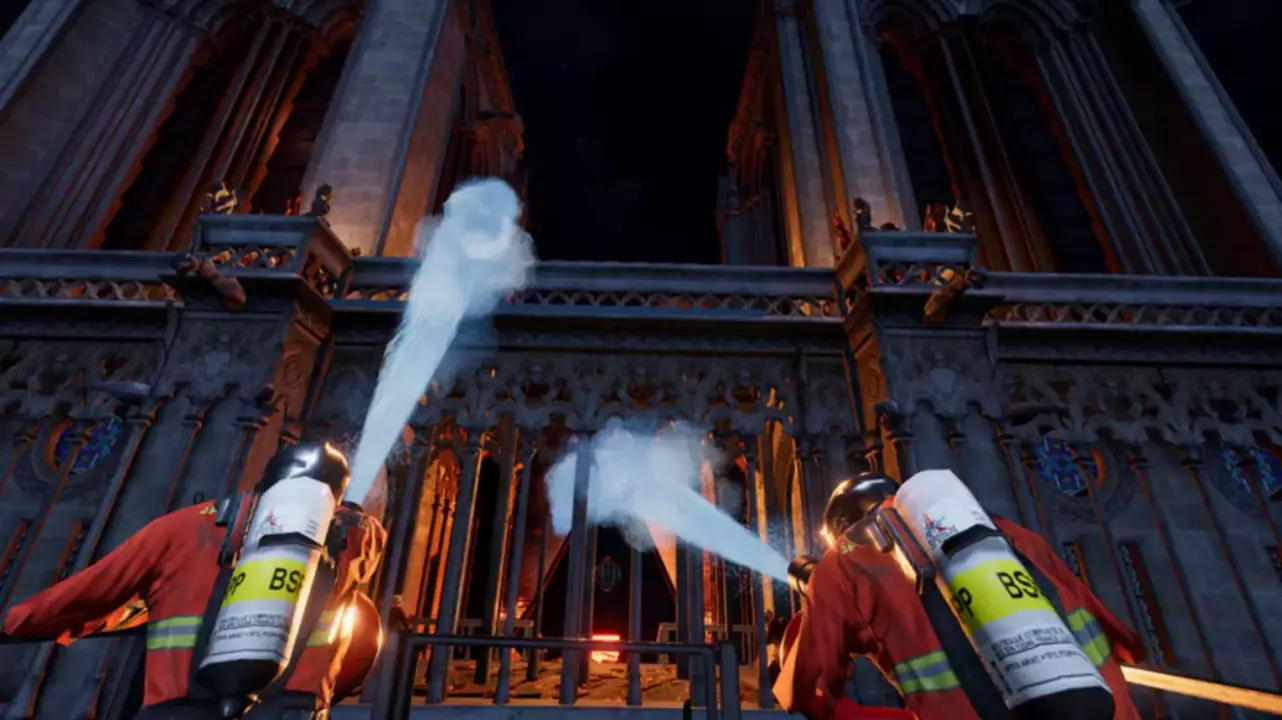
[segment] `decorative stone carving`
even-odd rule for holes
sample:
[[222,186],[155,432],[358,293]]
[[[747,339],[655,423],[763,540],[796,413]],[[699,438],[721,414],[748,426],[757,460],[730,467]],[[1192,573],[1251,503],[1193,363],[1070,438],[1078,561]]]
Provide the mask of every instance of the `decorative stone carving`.
[[323,184],[318,188],[312,201],[310,209],[306,216],[307,217],[322,219],[327,216],[331,208],[331,204],[333,199],[333,188],[327,184]]
[[234,214],[239,205],[239,199],[235,190],[230,188],[225,181],[221,181],[207,191],[201,210],[206,214],[229,215]]
[[955,420],[964,417],[974,405],[990,418],[1000,417],[1001,406],[994,392],[994,371],[979,339],[963,339],[926,333],[908,336],[900,336],[881,345],[881,362],[886,378],[888,393],[887,397],[901,413],[911,413],[919,404],[927,406],[938,416]]
[[[52,414],[58,405],[71,406],[75,418],[99,418],[111,413],[122,400],[107,390],[148,384],[158,365],[158,347],[149,343],[90,343],[71,341],[11,341],[0,343],[0,407],[35,419]],[[131,385],[114,385],[110,383],[127,383]]]
[[[461,363],[465,369],[449,383],[430,387],[415,424],[427,425],[444,420],[465,427],[493,427],[504,414],[513,414],[522,433],[534,433],[558,419],[567,430],[593,432],[604,429],[613,417],[657,425],[675,419],[746,434],[760,434],[769,421],[779,421],[786,432],[825,433],[835,427],[848,436],[857,433],[843,370],[838,360],[814,359],[808,365],[804,418],[797,416],[800,401],[794,361],[790,358],[705,358],[652,355],[605,356],[570,353],[504,352],[495,358],[478,364]],[[313,424],[332,423],[355,427],[368,404],[377,360],[372,353],[362,361],[349,353],[342,366],[334,365],[324,398],[312,416]],[[359,369],[353,362],[370,365]]]

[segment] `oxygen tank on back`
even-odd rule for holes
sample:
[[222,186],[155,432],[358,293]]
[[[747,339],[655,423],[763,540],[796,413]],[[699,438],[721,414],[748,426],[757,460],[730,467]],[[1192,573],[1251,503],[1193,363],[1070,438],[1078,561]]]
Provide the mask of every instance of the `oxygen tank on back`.
[[901,485],[893,500],[896,509],[937,565],[936,581],[1013,714],[1022,720],[1036,718],[1113,718],[1114,704],[1111,690],[1000,531],[959,478],[947,469],[920,472]]
[[326,443],[304,443],[282,448],[275,454],[255,492],[259,495],[242,552],[232,573],[196,677],[197,684],[216,697],[230,702],[260,692],[284,672],[294,650],[333,515],[349,480],[348,462],[340,452]]

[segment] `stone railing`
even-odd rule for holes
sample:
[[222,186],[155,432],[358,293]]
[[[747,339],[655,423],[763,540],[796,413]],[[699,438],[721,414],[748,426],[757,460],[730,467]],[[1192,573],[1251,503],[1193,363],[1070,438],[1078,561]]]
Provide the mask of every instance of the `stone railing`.
[[950,301],[960,308],[974,310],[986,325],[1004,330],[1142,330],[1159,333],[1217,332],[1237,334],[1282,333],[1282,280],[1226,278],[986,272],[975,259],[976,239],[974,235],[875,231],[861,235],[862,250],[848,253],[837,268],[842,304],[848,314],[861,319],[873,304],[900,310],[911,308],[919,315],[930,300],[959,277],[968,279],[967,288]]
[[[699,323],[779,322],[837,326],[842,316],[831,271],[801,269],[681,265],[539,262],[532,286],[508,298],[499,311],[500,317],[561,320],[694,322]],[[415,266],[408,258],[354,258],[324,223],[313,218],[247,215],[202,217],[191,254],[208,262],[204,272],[215,271],[242,284],[250,299],[265,293],[291,292],[300,282],[339,314],[393,316],[402,309]],[[190,302],[202,289],[199,268],[180,278],[178,268],[187,255],[171,253],[0,250],[0,303],[60,299],[82,310],[110,310],[124,302],[158,304]]]
[[[974,235],[868,231],[861,236],[862,252],[849,252],[833,275],[832,271],[787,268],[551,262],[540,263],[532,286],[508,299],[500,314],[507,317],[684,320],[715,322],[772,321],[835,323],[873,302],[890,309],[920,314],[922,305],[961,276],[975,281],[954,304],[973,310],[986,325],[1009,329],[1151,330],[1161,332],[1212,331],[1239,334],[1282,333],[1282,280],[1000,273],[987,273],[976,265]],[[218,271],[245,283],[251,295],[265,283],[299,279],[338,312],[394,314],[401,309],[414,266],[407,258],[353,258],[324,222],[302,217],[258,216],[205,216],[195,239],[195,255],[210,261]],[[161,307],[183,301],[174,270],[183,256],[172,253],[0,249],[0,305],[63,305],[72,308]]]
[[[712,319],[756,318],[835,319],[841,317],[830,272],[824,271],[744,267],[599,263],[541,262],[532,286],[508,299],[502,314],[641,318],[661,315],[702,316]],[[413,264],[399,258],[356,258],[345,298],[335,303],[336,309],[397,310],[407,292]]]
[[1282,333],[1282,280],[1098,275],[1068,275],[989,273],[981,293],[1000,298],[1000,304],[988,313],[987,321],[1004,328],[1109,328],[1122,330],[1132,328],[1167,331],[1261,332]]
[[27,249],[0,249],[0,306],[19,306],[28,304],[57,305],[161,306],[178,300],[178,293],[165,280],[179,256],[168,253],[108,252],[88,252]]

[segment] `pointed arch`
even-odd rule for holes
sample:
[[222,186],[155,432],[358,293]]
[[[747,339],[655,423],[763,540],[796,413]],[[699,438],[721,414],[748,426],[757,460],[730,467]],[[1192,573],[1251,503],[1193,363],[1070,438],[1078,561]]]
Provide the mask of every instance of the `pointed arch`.
[[966,13],[976,17],[982,22],[1006,20],[1034,42],[1049,40],[1069,30],[1081,20],[1081,16],[1075,4],[1067,0],[967,0],[974,9]]
[[861,20],[864,24],[876,28],[894,20],[899,20],[909,26],[915,34],[934,32],[957,20],[959,16],[956,5],[952,0],[870,0],[864,4]]

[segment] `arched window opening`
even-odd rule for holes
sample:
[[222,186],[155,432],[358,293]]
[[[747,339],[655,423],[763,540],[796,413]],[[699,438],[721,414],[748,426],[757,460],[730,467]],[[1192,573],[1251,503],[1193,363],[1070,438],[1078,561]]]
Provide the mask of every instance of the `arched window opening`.
[[193,71],[186,85],[176,97],[171,114],[161,124],[151,147],[142,159],[140,171],[121,199],[121,205],[105,232],[102,248],[114,250],[140,250],[152,248],[155,243],[166,239],[156,237],[161,224],[177,204],[185,204],[192,199],[180,194],[184,179],[192,168],[200,148],[207,140],[219,107],[254,36],[256,29],[247,19],[229,28],[206,60]]
[[253,211],[268,214],[287,214],[307,211],[309,199],[299,197],[305,171],[312,158],[318,138],[335,93],[351,48],[350,40],[333,48],[308,74],[292,104],[288,117],[279,134],[276,146],[266,167],[266,174],[253,199]]
[[884,34],[880,54],[892,108],[916,205],[917,217],[924,218],[927,204],[951,205],[962,198],[955,185],[945,158],[941,133],[923,73],[917,43],[899,40],[907,37],[907,31],[891,29]]
[[3,39],[6,34],[11,30],[23,13],[31,3],[31,0],[6,0],[0,3],[0,39]]
[[983,90],[983,99],[991,113],[1001,150],[1008,162],[1022,201],[1035,212],[1038,228],[1030,230],[1043,236],[1054,259],[1056,271],[1071,273],[1109,272],[1110,267],[1095,220],[1083,199],[1084,190],[1072,164],[1072,153],[1049,99],[1030,48],[1009,30],[995,27],[981,35],[973,34],[967,43]]

